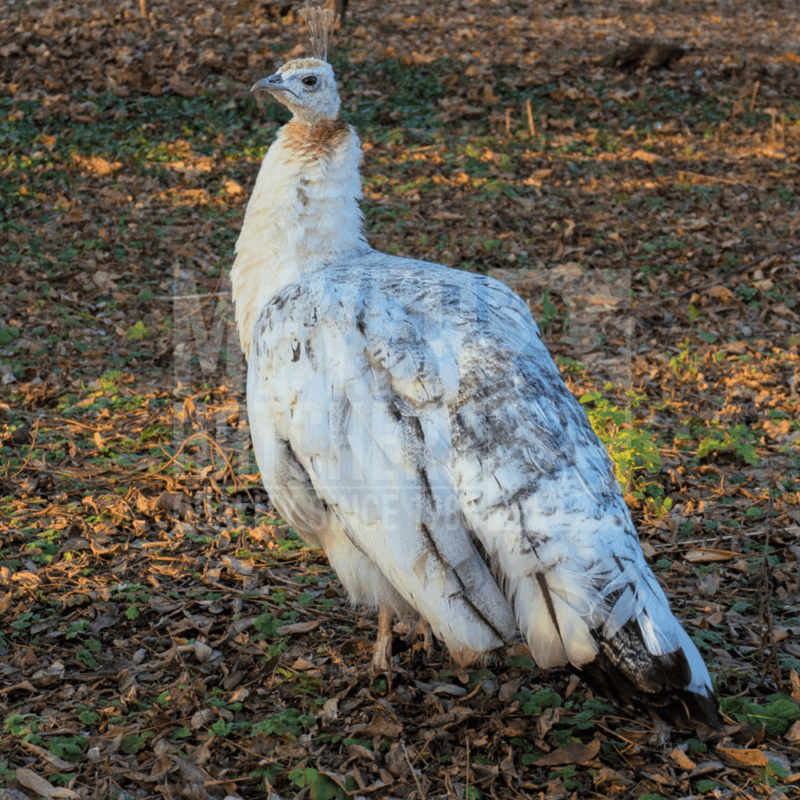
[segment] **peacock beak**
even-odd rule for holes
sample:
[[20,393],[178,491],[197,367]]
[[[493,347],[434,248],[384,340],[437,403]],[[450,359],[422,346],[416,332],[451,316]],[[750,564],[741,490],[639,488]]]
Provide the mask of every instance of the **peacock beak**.
[[253,85],[251,89],[252,92],[263,91],[272,91],[276,90],[281,91],[288,91],[287,87],[283,84],[283,76],[277,73],[276,74],[260,80]]

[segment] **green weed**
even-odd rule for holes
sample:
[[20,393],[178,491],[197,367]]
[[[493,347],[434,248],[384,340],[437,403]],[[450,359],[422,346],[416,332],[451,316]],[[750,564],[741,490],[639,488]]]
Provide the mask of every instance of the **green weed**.
[[671,358],[669,362],[669,366],[678,379],[693,378],[697,375],[698,371],[696,360],[696,356],[691,349],[691,344],[688,340],[679,344],[679,354]]
[[147,747],[149,742],[156,734],[152,731],[138,731],[138,732],[127,734],[121,739],[120,750],[127,755],[134,755]]
[[540,328],[544,332],[549,331],[559,317],[557,308],[550,299],[549,289],[545,289],[542,295],[542,302],[543,314],[539,321]]
[[151,337],[152,333],[150,329],[139,319],[128,331],[126,336],[129,341],[142,341]]
[[767,697],[764,705],[759,705],[740,697],[721,698],[720,707],[723,713],[731,716],[739,722],[757,725],[764,725],[767,737],[776,737],[782,735],[792,723],[800,719],[800,705],[787,694],[776,693]]
[[276,736],[294,742],[303,732],[316,725],[316,718],[291,708],[287,708],[283,711],[272,715],[264,720],[253,725],[253,734],[262,733],[268,736]]
[[683,426],[676,436],[676,445],[679,441],[683,447],[692,440],[696,441],[696,450],[695,457],[698,461],[713,454],[730,453],[741,459],[746,463],[755,466],[760,462],[755,446],[760,442],[760,435],[740,423],[727,428],[716,422],[699,419],[694,420],[684,421]]
[[563,705],[563,701],[560,695],[556,692],[552,690],[541,690],[535,693],[530,692],[528,689],[524,689],[519,692],[512,695],[512,699],[519,702],[523,713],[527,715],[540,715],[545,708],[559,708]]
[[309,767],[300,767],[290,771],[288,776],[298,789],[308,788],[311,800],[344,800],[347,796],[344,790],[325,775],[321,773],[316,769]]
[[649,498],[657,508],[671,509],[671,502],[664,494],[659,484],[643,476],[643,472],[652,475],[660,469],[662,462],[654,436],[650,431],[634,426],[633,410],[642,406],[648,398],[631,391],[627,391],[628,402],[624,408],[613,405],[598,392],[591,392],[583,395],[579,400],[586,408],[592,427],[606,448],[616,468],[617,477],[624,490],[640,500]]

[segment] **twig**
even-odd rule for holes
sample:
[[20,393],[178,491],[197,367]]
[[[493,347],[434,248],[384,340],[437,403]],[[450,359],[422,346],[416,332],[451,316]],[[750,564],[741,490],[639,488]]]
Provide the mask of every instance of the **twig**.
[[415,782],[420,799],[421,800],[426,800],[426,796],[422,789],[417,775],[410,760],[405,743],[401,743],[401,744],[405,758],[408,764]]
[[527,98],[526,103],[526,107],[528,123],[530,135],[532,138],[535,137],[535,126],[532,111],[531,100]]
[[[12,480],[18,477],[27,467],[33,454],[39,425],[39,421],[38,419],[34,421],[34,425],[31,434],[31,442],[29,448],[29,452],[24,462],[17,472],[9,478],[7,477],[8,466],[3,480]],[[9,467],[10,465],[10,459],[9,461]]]
[[750,261],[723,275],[720,275],[708,282],[699,286],[676,294],[671,296],[676,298],[683,297],[710,288],[710,287],[723,282],[735,275],[745,272],[754,267],[758,263],[774,256],[786,254],[800,250],[800,245],[795,245],[766,253]]
[[[220,270],[217,282],[214,288],[214,294],[218,296],[220,288],[223,278],[226,274],[225,270]],[[227,291],[225,294],[229,294]]]
[[[676,550],[682,549],[688,545],[697,545],[706,546],[709,537],[698,539],[683,540],[677,543],[661,545],[649,545],[658,552],[670,552]],[[745,532],[738,532],[730,534],[726,534],[715,537],[717,541],[736,538],[743,536],[748,537],[760,536],[767,532],[764,528],[755,531]],[[784,529],[785,532],[796,532],[800,535],[800,526],[789,526]],[[755,502],[753,506],[758,505]]]
[[505,125],[506,135],[509,139],[511,137],[510,116],[510,109],[507,108],[505,111]]
[[[103,427],[93,427],[81,422],[64,418],[55,417],[51,419],[54,422],[63,422],[69,425],[74,425],[78,427],[83,428],[94,433],[97,432],[108,432],[113,426],[111,425]],[[116,434],[121,436],[124,434]]]
[[734,790],[736,794],[741,796],[747,800],[752,800],[752,795],[745,792],[734,784],[729,781],[722,776],[718,776],[715,780],[718,780],[723,783],[730,788]]
[[749,111],[752,113],[754,110],[756,101],[756,97],[759,89],[760,83],[757,79],[754,84],[752,93],[751,98]]
[[777,109],[770,107],[766,113],[770,115],[771,121],[771,136],[773,140],[777,142],[776,125]]
[[[774,473],[771,471],[768,489],[768,497],[766,527],[766,532],[762,555],[762,562],[758,579],[761,584],[761,589],[758,593],[759,597],[759,615],[762,620],[764,632],[761,638],[761,645],[759,655],[759,662],[761,670],[766,674],[768,669],[779,688],[781,684],[780,671],[777,667],[776,643],[774,633],[774,616],[772,610],[772,601],[775,582],[772,577],[772,569],[768,555],[770,536],[773,529],[772,516],[773,503]],[[768,648],[769,654],[765,655]]]
[[175,655],[182,665],[185,673],[189,675],[189,671],[181,653],[180,648],[177,644],[172,633],[169,631],[167,631],[169,637],[172,644],[172,648]]
[[174,296],[163,296],[152,298],[155,300],[169,300],[174,301],[203,299],[207,298],[229,296],[232,292],[212,292],[214,293],[197,294]]
[[735,186],[743,186],[747,185],[745,181],[721,177],[722,176],[712,176],[686,170],[678,170],[678,179],[683,180],[686,178],[700,178],[711,184],[720,183]]
[[470,766],[470,740],[468,736],[466,738],[466,776],[465,797],[469,798]]
[[[157,474],[173,464],[186,446],[193,440],[199,438],[204,438],[214,447],[224,462],[227,470],[230,474],[234,484],[234,490],[239,492],[239,487],[237,479],[230,462],[232,456],[226,457],[225,453],[213,438],[206,432],[200,432],[193,434],[183,441],[176,452],[168,461],[158,468],[147,473],[149,475]],[[249,496],[249,492],[245,489]]]
[[595,725],[599,728],[603,730],[610,735],[619,739],[620,739],[630,745],[636,747],[637,743],[627,738],[621,734],[617,731],[612,730],[598,722],[595,722]]

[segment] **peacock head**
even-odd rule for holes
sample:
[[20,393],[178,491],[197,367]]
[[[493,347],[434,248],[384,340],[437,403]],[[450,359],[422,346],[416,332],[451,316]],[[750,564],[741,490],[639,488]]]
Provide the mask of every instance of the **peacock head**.
[[258,82],[253,86],[252,91],[266,90],[277,100],[289,108],[298,122],[312,125],[329,120],[338,120],[340,101],[332,68],[326,60],[328,48],[339,19],[332,9],[305,5],[299,12],[308,25],[314,58],[290,60],[273,75]]
[[332,67],[325,61],[317,58],[293,59],[284,65],[274,74],[257,82],[252,88],[253,92],[264,91],[291,110],[296,120],[306,124],[316,124],[325,120],[334,120],[339,117],[340,101]]

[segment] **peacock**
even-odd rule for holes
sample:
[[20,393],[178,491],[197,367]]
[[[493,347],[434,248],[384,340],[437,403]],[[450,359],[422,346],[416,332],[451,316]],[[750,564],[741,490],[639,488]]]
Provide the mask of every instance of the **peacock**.
[[426,621],[460,666],[522,635],[539,668],[568,665],[591,685],[621,704],[639,706],[680,726],[722,728],[709,674],[699,651],[670,610],[668,599],[646,562],[609,457],[580,406],[564,384],[525,302],[492,277],[374,251],[366,240],[360,207],[362,150],[356,130],[342,119],[336,80],[326,52],[336,21],[330,10],[306,9],[314,57],[291,60],[252,88],[284,104],[293,114],[264,157],[236,245],[231,277],[238,332],[248,364],[247,403],[253,446],[265,487],[277,511],[308,543],[322,548],[354,604],[380,610],[373,668],[388,669],[393,616],[413,616]]

